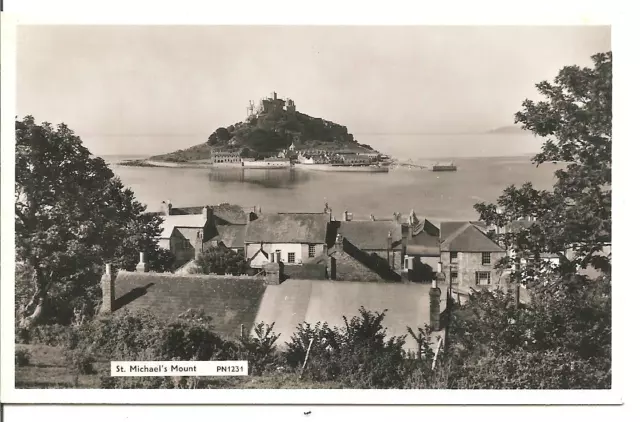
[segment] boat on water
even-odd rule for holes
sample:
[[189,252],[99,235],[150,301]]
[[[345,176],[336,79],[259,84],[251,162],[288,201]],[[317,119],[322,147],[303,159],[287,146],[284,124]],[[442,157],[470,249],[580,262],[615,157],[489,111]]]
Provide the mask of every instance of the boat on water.
[[457,167],[454,162],[451,162],[447,163],[437,163],[432,167],[432,171],[440,171],[438,172],[447,171],[457,171]]
[[335,164],[309,164],[299,163],[294,167],[305,170],[317,171],[340,172],[357,172],[380,173],[385,173],[389,172],[389,166],[369,165],[357,165]]

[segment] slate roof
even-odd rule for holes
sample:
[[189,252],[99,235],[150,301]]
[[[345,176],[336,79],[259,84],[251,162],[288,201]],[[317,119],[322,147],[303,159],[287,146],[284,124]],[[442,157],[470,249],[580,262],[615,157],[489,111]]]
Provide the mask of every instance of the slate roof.
[[212,318],[217,332],[228,335],[238,335],[241,323],[248,329],[252,326],[265,290],[265,286],[262,280],[254,278],[215,277],[203,275],[179,275],[168,273],[147,273],[119,271],[115,281],[116,312],[120,309],[127,309],[131,311],[147,310],[162,318],[172,318],[190,309],[203,311]]
[[161,225],[161,230],[160,238],[169,238],[171,235],[175,227],[203,228],[206,224],[206,218],[201,214],[189,214],[185,215],[177,215],[163,216],[163,221]]
[[[358,308],[363,305],[367,310],[381,312],[388,309],[383,324],[387,329],[387,337],[406,335],[408,326],[414,329],[429,322],[429,295],[430,285],[422,284],[386,283],[360,282],[356,281],[346,282],[323,280],[309,280],[289,279],[278,285],[268,285],[255,321],[275,322],[274,330],[281,334],[275,345],[282,347],[291,337],[300,323],[307,322],[313,325],[317,322],[326,322],[331,326],[344,326],[343,317],[359,316]],[[407,335],[405,349],[414,350],[418,347],[411,336]],[[446,293],[441,295],[440,311],[444,311],[446,307]]]
[[[228,203],[222,203],[217,205],[209,206],[212,211],[213,216],[219,220],[224,224],[246,224],[247,220],[247,212],[242,206]],[[202,214],[205,205],[200,206],[176,207],[171,208],[171,216],[178,215],[189,215]],[[155,212],[152,214],[161,215],[164,213],[159,212]]]
[[[505,252],[505,250],[493,241],[479,228],[470,222],[463,222],[458,225],[442,223],[441,230],[442,236],[441,249],[443,251],[478,252]],[[445,227],[446,227],[448,235],[445,238]],[[448,231],[453,227],[458,227],[453,231]]]
[[215,229],[217,233],[211,240],[215,242],[221,241],[227,248],[243,248],[245,239],[246,225],[237,225],[217,225]]
[[228,224],[239,224],[243,225],[247,223],[247,214],[241,206],[224,203],[212,207],[214,216]]
[[406,254],[414,256],[435,257],[440,257],[440,233],[439,229],[426,219],[421,221],[417,224],[408,228],[412,233],[407,238]]
[[277,214],[263,214],[257,219],[248,224],[245,238],[245,242],[250,243],[310,243],[323,244],[326,242],[327,226],[329,219],[328,214],[322,213],[281,213]]
[[339,221],[333,222],[335,226],[331,231],[329,246],[333,246],[335,239],[334,233],[338,233],[360,250],[384,250],[388,249],[388,238],[389,232],[391,232],[392,244],[392,249],[402,249],[402,226],[400,222],[386,220],[382,221],[378,220],[374,221],[367,220],[357,221]]

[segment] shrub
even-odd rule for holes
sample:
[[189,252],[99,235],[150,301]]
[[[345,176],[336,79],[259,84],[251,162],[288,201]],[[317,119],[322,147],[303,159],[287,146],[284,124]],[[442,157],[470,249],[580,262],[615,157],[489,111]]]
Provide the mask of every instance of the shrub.
[[26,366],[29,365],[30,361],[31,355],[28,350],[21,349],[17,349],[15,352],[15,365],[18,367]]
[[273,328],[275,323],[267,324],[260,322],[254,326],[254,330],[253,335],[245,335],[239,338],[239,355],[241,360],[247,360],[249,363],[249,375],[260,375],[268,369],[274,369],[278,361],[278,357],[276,353],[275,343],[281,334],[274,333]]
[[26,343],[37,344],[42,344],[55,347],[65,347],[72,341],[73,331],[73,327],[57,324],[53,324],[49,325],[35,325],[27,329],[18,329],[20,340]]
[[89,350],[85,349],[69,349],[65,351],[65,359],[68,367],[76,374],[81,374],[86,375],[95,373],[93,365],[96,361],[93,355]]
[[343,317],[345,325],[343,328],[329,328],[327,324],[316,324],[313,328],[307,323],[299,325],[297,331],[287,345],[285,356],[289,365],[296,367],[302,364],[311,340],[314,339],[306,371],[307,375],[317,381],[339,381],[347,388],[398,388],[402,386],[405,370],[404,336],[386,338],[386,331],[382,324],[386,310],[381,313],[368,311],[361,307],[359,311],[360,315],[349,320]]

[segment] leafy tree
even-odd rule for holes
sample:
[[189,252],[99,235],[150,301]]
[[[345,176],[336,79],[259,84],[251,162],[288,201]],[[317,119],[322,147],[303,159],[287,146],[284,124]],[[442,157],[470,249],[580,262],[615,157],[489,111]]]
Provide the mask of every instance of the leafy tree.
[[36,124],[30,115],[16,122],[16,157],[15,204],[16,263],[20,271],[16,283],[23,298],[18,314],[22,325],[27,326],[55,317],[59,322],[68,322],[76,308],[87,314],[91,314],[99,302],[100,294],[99,280],[106,261],[118,268],[134,270],[140,251],[146,252],[153,270],[164,271],[171,263],[165,261],[167,255],[159,250],[156,239],[160,232],[160,217],[144,213],[145,207],[135,200],[133,192],[125,188],[102,159],[94,156],[82,145],[82,141],[64,123],[54,127],[48,123]]
[[606,278],[593,281],[583,277],[574,277],[572,281],[533,290],[531,304],[523,308],[516,309],[510,294],[485,291],[472,295],[467,303],[452,313],[449,335],[450,346],[447,355],[450,366],[449,388],[611,388],[611,284]]
[[209,146],[213,146],[217,144],[218,144],[218,140],[216,132],[213,132],[209,137],[207,141],[207,143]]
[[274,132],[262,129],[256,129],[251,132],[248,137],[247,140],[248,147],[259,153],[272,153],[280,150],[288,146],[287,139]]
[[238,275],[246,273],[248,269],[248,265],[244,258],[244,252],[236,252],[223,246],[212,245],[206,248],[196,259],[197,271],[206,274],[225,274],[229,273],[234,275]]
[[[528,183],[519,188],[509,186],[494,204],[478,203],[475,207],[483,221],[503,228],[523,217],[535,217],[535,223],[509,233],[498,235],[499,240],[524,256],[536,259],[545,251],[560,255],[561,265],[555,271],[564,278],[570,277],[580,268],[594,267],[609,276],[611,268],[611,141],[612,56],[609,52],[593,55],[593,68],[563,67],[553,82],[543,81],[535,86],[544,97],[545,101],[524,100],[522,110],[515,115],[515,122],[536,135],[546,138],[543,148],[532,160],[536,165],[548,162],[567,164],[555,172],[556,182],[552,191],[538,190]],[[503,262],[509,266],[513,262]]]
[[228,129],[223,127],[219,127],[215,132],[217,140],[223,142],[227,142],[231,139],[231,135]]

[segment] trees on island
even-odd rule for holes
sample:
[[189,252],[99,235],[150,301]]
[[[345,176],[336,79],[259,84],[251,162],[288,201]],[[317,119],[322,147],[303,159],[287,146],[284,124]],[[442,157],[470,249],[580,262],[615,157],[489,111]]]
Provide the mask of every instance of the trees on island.
[[138,252],[146,252],[151,269],[158,271],[168,270],[172,264],[172,254],[158,248],[156,238],[160,231],[160,217],[144,213],[145,207],[135,200],[133,192],[122,185],[103,159],[92,155],[79,138],[63,123],[55,127],[48,123],[36,124],[33,117],[29,116],[16,122],[15,215],[17,279],[16,283],[18,315],[22,325],[28,326],[43,321],[67,322],[78,309],[89,315],[96,309],[100,296],[99,280],[106,261],[118,268],[133,270],[138,260]]

